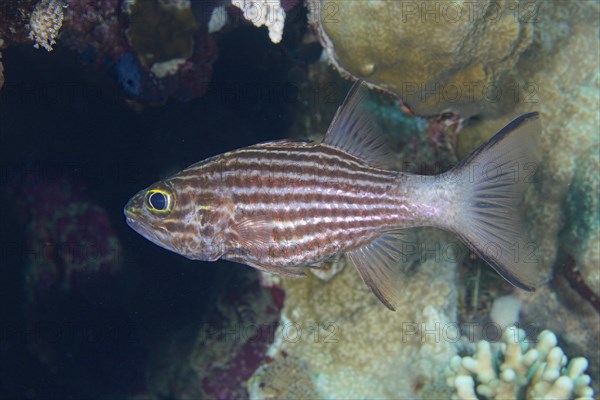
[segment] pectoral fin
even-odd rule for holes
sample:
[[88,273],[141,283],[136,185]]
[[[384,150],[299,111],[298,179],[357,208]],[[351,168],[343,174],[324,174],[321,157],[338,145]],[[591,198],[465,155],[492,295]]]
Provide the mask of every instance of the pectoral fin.
[[[259,215],[243,218],[240,222],[234,225],[234,231],[236,232],[239,243],[242,248],[249,253],[266,252],[273,241],[273,231],[275,224],[273,220],[267,217]],[[244,259],[244,263],[265,272],[286,277],[304,277],[305,274],[302,268],[292,266],[288,267],[276,266],[254,263],[250,263]]]
[[253,216],[241,219],[238,223],[233,226],[233,230],[237,233],[237,238],[241,246],[251,251],[263,249],[266,249],[267,247],[273,239],[272,237],[275,224],[273,220],[262,216]]
[[349,253],[348,254],[365,283],[385,306],[394,312],[398,304],[401,275],[399,270],[398,263],[402,255],[401,246],[403,234],[399,231],[385,233],[376,240],[364,246]]

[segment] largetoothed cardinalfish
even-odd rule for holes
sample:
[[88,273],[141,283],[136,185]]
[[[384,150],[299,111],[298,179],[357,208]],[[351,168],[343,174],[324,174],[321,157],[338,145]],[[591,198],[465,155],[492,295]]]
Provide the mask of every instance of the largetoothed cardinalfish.
[[153,243],[191,259],[207,261],[223,259],[246,264],[264,271],[289,277],[304,275],[304,267],[314,267],[341,253],[347,254],[365,283],[388,308],[394,310],[402,283],[401,263],[406,229],[419,226],[431,226],[454,232],[476,253],[512,284],[526,290],[534,290],[534,274],[518,210],[525,184],[524,166],[536,162],[536,142],[541,130],[537,113],[529,113],[516,118],[454,168],[440,175],[422,176],[387,169],[386,145],[375,129],[376,125],[362,104],[368,93],[364,83],[355,84],[338,110],[322,142],[318,143],[289,140],[282,140],[250,146],[213,157],[195,164],[167,179],[160,181],[141,191],[131,198],[124,210],[128,225]]

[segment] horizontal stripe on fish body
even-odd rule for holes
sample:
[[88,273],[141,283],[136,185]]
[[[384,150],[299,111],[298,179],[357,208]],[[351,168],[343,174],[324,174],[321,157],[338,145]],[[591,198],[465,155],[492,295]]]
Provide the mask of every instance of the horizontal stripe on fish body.
[[219,176],[223,184],[241,186],[244,178],[261,177],[273,179],[274,185],[282,185],[281,178],[296,176],[298,181],[324,183],[338,183],[343,184],[360,183],[377,188],[389,189],[398,176],[397,172],[383,170],[370,167],[363,162],[340,151],[323,145],[315,145],[311,147],[304,147],[299,151],[291,152],[286,150],[278,152],[274,149],[253,150],[249,152],[243,149],[225,154],[216,158],[210,163],[190,167],[173,179],[178,182],[188,181],[192,185],[207,182],[216,183]]

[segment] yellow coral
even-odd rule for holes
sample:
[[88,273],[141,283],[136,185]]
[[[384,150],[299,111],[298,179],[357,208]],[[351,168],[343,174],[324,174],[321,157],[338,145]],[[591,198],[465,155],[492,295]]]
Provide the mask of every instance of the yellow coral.
[[496,98],[499,91],[505,91],[505,78],[531,43],[533,36],[533,26],[526,19],[517,17],[519,12],[533,3],[516,0],[502,0],[498,1],[478,0],[415,2],[389,0],[361,1],[311,0],[311,19],[320,27],[321,38],[330,60],[343,74],[349,74],[396,93],[418,114],[435,114],[450,110],[466,116],[482,113],[492,114],[511,105],[498,101],[488,101]]

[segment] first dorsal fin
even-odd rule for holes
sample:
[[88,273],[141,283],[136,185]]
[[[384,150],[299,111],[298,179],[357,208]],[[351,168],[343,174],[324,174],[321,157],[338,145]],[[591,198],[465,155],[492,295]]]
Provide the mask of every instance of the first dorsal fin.
[[388,164],[389,154],[386,144],[370,114],[365,108],[363,102],[368,96],[368,90],[366,84],[358,80],[352,87],[342,104],[337,111],[324,138],[323,143],[340,149],[364,161],[370,165],[378,167],[384,167]]

